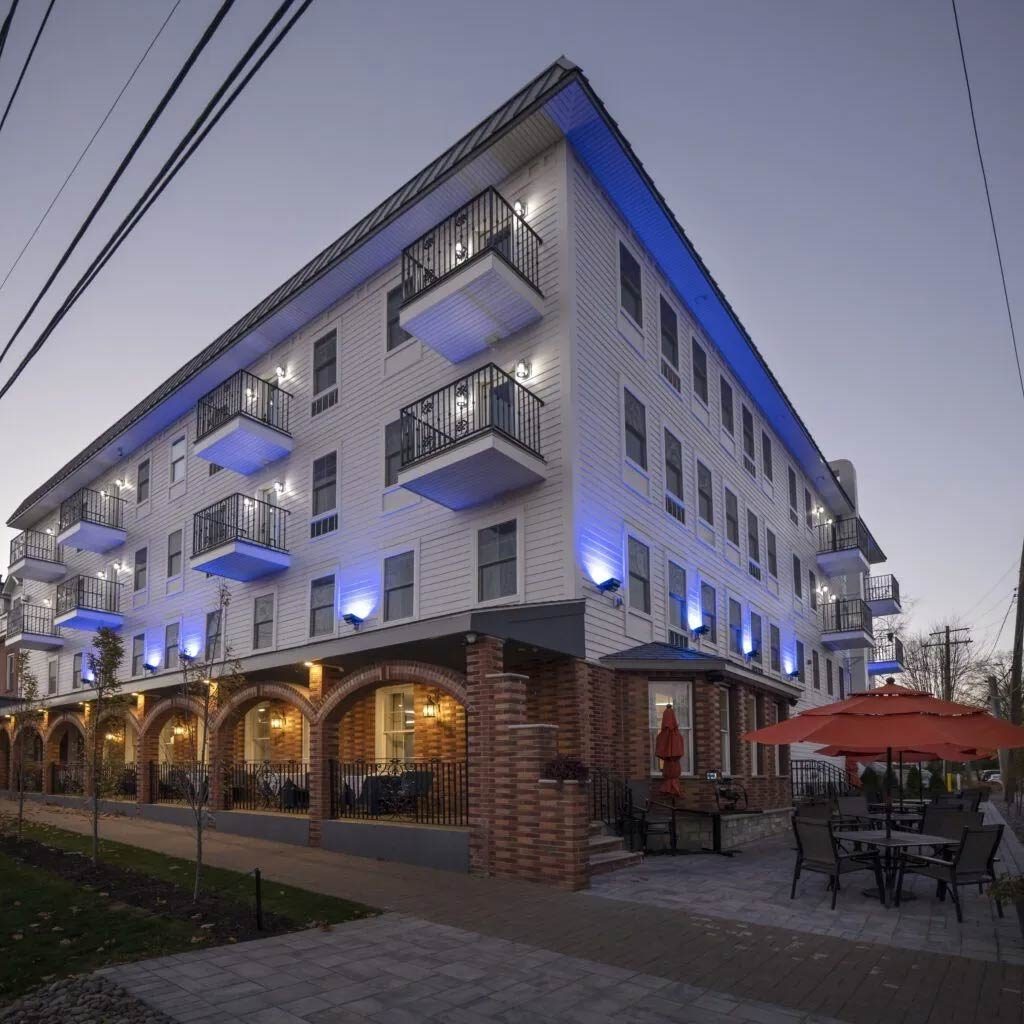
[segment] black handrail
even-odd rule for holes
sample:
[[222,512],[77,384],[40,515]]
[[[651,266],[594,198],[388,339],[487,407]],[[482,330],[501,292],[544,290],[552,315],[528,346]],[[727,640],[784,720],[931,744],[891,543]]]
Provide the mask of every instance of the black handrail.
[[40,531],[26,530],[14,537],[10,543],[10,563],[13,564],[22,559],[35,559],[60,564],[64,563],[63,547],[57,543],[57,536]]
[[790,777],[793,800],[816,799],[849,795],[853,788],[847,773],[829,761],[810,759],[790,759]]
[[632,816],[632,792],[624,779],[602,768],[590,768],[591,820],[600,821],[611,829],[618,835],[624,835]]
[[246,416],[285,434],[290,434],[289,423],[291,395],[277,386],[245,370],[240,370],[198,400],[196,412],[198,441],[236,416]]
[[490,363],[403,408],[401,412],[401,463],[404,468],[465,442],[487,431],[497,432],[540,459],[540,412],[544,402],[495,364]]
[[873,616],[867,604],[859,598],[840,598],[823,604],[820,610],[821,631],[826,632],[864,631],[871,635],[873,631]]
[[885,561],[885,556],[861,517],[851,516],[820,523],[817,527],[817,554],[825,554],[846,551],[860,550],[871,564]]
[[88,488],[83,488],[61,503],[59,517],[59,531],[63,531],[79,522],[88,522],[123,530],[125,500],[105,491],[98,491]]
[[493,187],[489,187],[403,250],[401,262],[403,303],[407,303],[438,283],[452,273],[488,253],[496,253],[539,293],[539,254],[541,238]]
[[56,615],[59,616],[73,610],[81,609],[113,613],[119,612],[119,597],[121,585],[113,580],[93,576],[77,575],[59,584],[56,593]]
[[286,523],[288,514],[286,510],[240,493],[235,493],[194,514],[192,555],[197,556],[234,540],[241,540],[277,551],[287,552]]
[[868,577],[865,584],[865,598],[868,602],[875,601],[891,600],[900,605],[900,593],[898,581],[892,574]]
[[901,638],[892,634],[892,636],[875,644],[872,649],[869,664],[888,663],[897,663],[901,665],[904,663],[904,647]]
[[330,764],[331,817],[379,820],[399,820],[433,825],[464,826],[469,823],[467,762],[463,761],[371,761],[339,762],[332,760]]
[[54,610],[49,607],[18,603],[13,606],[7,616],[8,633],[11,637],[21,634],[27,634],[56,637],[60,636],[60,628],[54,625]]

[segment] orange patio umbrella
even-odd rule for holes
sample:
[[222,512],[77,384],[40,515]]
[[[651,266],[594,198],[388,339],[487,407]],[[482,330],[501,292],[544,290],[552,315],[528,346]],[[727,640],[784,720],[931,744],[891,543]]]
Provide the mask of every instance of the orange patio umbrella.
[[[989,759],[995,756],[993,751],[964,748],[951,744],[932,744],[928,750],[898,747],[891,748],[892,756],[901,756],[904,761],[915,762],[941,760],[957,762],[966,762]],[[887,748],[874,747],[870,749],[845,747],[834,745],[828,745],[816,751],[820,756],[836,757],[844,757],[863,762],[873,761],[883,759],[887,753]]]
[[683,795],[679,781],[681,774],[681,760],[684,755],[684,741],[679,729],[677,719],[672,705],[668,703],[663,713],[661,727],[655,741],[655,754],[662,762],[662,782],[658,791],[663,794],[675,797]]

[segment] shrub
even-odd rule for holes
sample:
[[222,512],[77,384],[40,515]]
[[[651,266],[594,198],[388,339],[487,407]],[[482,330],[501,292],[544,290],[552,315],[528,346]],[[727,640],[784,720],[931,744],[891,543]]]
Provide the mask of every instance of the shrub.
[[948,791],[941,770],[941,766],[932,770],[928,788],[929,795],[933,797],[944,794]]
[[993,883],[989,890],[992,897],[1011,903],[1024,903],[1024,876],[1011,876],[1007,875],[999,878]]
[[906,785],[907,795],[912,798],[920,798],[922,791],[922,777],[920,769],[917,765],[912,766],[907,774]]
[[881,780],[872,765],[868,765],[864,770],[861,776],[861,781],[864,793],[869,802],[878,802],[881,795]]

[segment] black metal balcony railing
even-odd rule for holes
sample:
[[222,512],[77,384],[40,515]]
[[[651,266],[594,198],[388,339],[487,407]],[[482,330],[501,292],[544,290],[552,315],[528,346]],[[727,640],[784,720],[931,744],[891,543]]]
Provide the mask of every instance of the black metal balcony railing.
[[13,564],[23,559],[33,559],[50,562],[57,564],[64,564],[63,547],[57,543],[56,536],[40,531],[26,530],[13,538],[10,543],[10,563]]
[[282,552],[287,551],[286,532],[288,511],[240,493],[235,493],[194,514],[192,555],[197,556],[232,541],[241,540]]
[[825,554],[846,551],[860,550],[871,563],[883,561],[885,557],[870,531],[860,517],[846,517],[823,523],[817,525],[817,554]]
[[63,531],[80,522],[93,523],[119,529],[124,529],[124,499],[109,493],[83,488],[61,503],[59,518],[59,531]]
[[116,613],[120,612],[119,599],[121,585],[113,580],[97,577],[79,575],[70,578],[58,585],[56,593],[56,616],[75,610],[88,610],[101,612]]
[[887,601],[891,600],[898,604],[900,603],[900,594],[898,581],[892,574],[868,577],[865,584],[865,598],[868,602],[875,601]]
[[85,790],[86,764],[81,762],[73,763],[51,763],[51,791],[56,794],[83,794]]
[[237,763],[225,766],[225,786],[229,809],[244,810],[266,810],[289,813],[307,813],[309,808],[309,764],[294,762],[274,763],[266,761]]
[[351,818],[397,820],[437,825],[459,826],[468,824],[468,779],[466,762],[418,761],[396,761],[340,763],[332,760],[330,767],[332,818]]
[[540,413],[544,402],[494,363],[487,365],[401,409],[401,464],[405,467],[465,442],[486,431],[498,432],[530,453],[540,457]]
[[205,763],[192,761],[182,762],[149,762],[150,803],[177,803],[192,806],[208,804],[210,794],[209,783],[209,767]]
[[8,618],[7,614],[0,614],[0,638],[6,637],[8,630]]
[[244,370],[240,370],[202,397],[197,404],[197,440],[201,439],[236,416],[246,416],[288,435],[291,395],[277,386]]
[[902,641],[898,636],[891,635],[878,641],[873,647],[870,659],[870,664],[889,663],[897,663],[902,665],[904,661],[904,649]]
[[496,253],[539,293],[539,253],[542,239],[493,187],[489,187],[403,250],[401,258],[403,301],[408,302],[456,271],[489,252]]
[[22,634],[56,637],[60,636],[60,629],[54,625],[54,610],[49,607],[18,603],[14,605],[8,615],[7,628],[11,637]]
[[866,603],[858,598],[842,598],[825,604],[820,608],[821,629],[823,633],[862,631],[872,634],[873,626],[872,614]]

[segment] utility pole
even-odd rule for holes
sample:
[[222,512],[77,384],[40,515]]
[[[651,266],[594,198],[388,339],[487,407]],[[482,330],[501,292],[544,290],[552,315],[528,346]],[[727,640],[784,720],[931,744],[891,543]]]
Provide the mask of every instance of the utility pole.
[[[1022,547],[1018,580],[1014,638],[1011,666],[1010,685],[1009,716],[1011,722],[1018,725],[1022,724],[1022,658],[1024,644],[1024,544]],[[1008,802],[1015,797],[1021,778],[1022,758],[1019,749],[1007,753],[1008,771],[1003,780],[1005,797]]]
[[[994,675],[988,675],[987,681],[991,714],[997,718],[1004,718],[1002,703],[999,697],[999,679]],[[1004,748],[999,748],[997,752],[1000,775],[1003,782],[1004,790],[1009,776],[1008,765],[1008,751]]]
[[[952,648],[974,642],[969,638],[953,638],[953,634],[969,632],[970,627],[962,627],[952,628],[947,624],[943,630],[931,633],[931,637],[940,639],[933,643],[924,645],[925,648],[943,647],[942,686],[942,698],[947,701],[952,701],[953,697],[952,662]],[[943,759],[943,776],[948,786],[949,780],[948,763]],[[1022,561],[1022,570],[1024,570],[1024,561]]]

